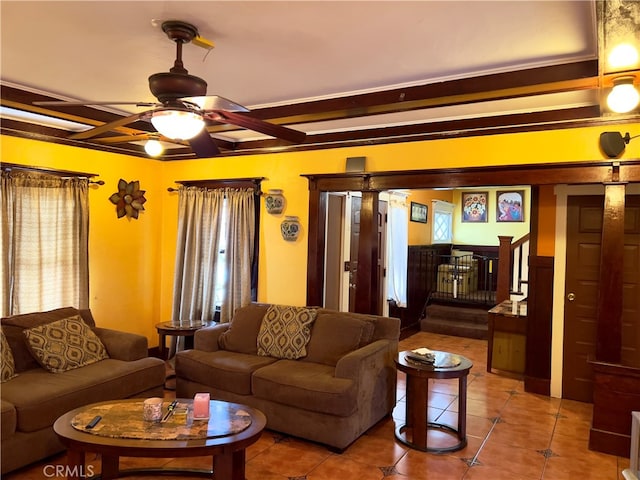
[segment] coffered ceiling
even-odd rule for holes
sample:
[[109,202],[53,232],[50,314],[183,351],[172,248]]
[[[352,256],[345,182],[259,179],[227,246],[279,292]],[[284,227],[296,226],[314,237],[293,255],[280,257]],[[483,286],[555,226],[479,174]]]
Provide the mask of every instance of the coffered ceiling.
[[[640,47],[640,2],[632,1],[262,1],[1,1],[1,133],[101,150],[145,156],[143,145],[153,127],[146,117],[85,140],[68,138],[76,132],[146,110],[132,105],[36,107],[33,100],[67,100],[89,102],[155,102],[146,81],[151,74],[172,68],[177,49],[159,27],[166,20],[181,20],[195,25],[200,35],[216,45],[210,50],[188,43],[183,48],[184,68],[207,82],[207,94],[220,95],[249,108],[253,117],[306,132],[303,143],[292,144],[249,130],[211,121],[207,128],[224,155],[271,152],[432,139],[590,125],[603,125],[638,122],[638,109],[622,116],[607,111],[604,100],[615,76],[621,74],[603,62],[609,47],[623,39]],[[195,158],[188,144],[166,142],[165,161]],[[74,123],[55,127],[50,118],[66,119]],[[638,64],[622,69],[626,72],[640,76]],[[39,116],[25,118],[25,111]]]

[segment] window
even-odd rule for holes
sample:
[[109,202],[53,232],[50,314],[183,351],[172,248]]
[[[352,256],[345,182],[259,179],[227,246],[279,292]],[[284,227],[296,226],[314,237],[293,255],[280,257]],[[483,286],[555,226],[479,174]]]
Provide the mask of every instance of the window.
[[432,243],[452,243],[453,237],[453,217],[454,205],[448,202],[437,200],[433,200],[432,203],[433,220],[432,225]]
[[196,182],[185,182],[178,190],[178,236],[176,248],[176,266],[174,284],[172,322],[181,325],[195,325],[218,319],[223,322],[229,321],[234,311],[256,299],[257,271],[257,236],[259,220],[259,178],[242,181],[211,180]]
[[2,316],[69,306],[88,309],[88,179],[44,174],[36,171],[7,170],[2,172],[2,271]]
[[214,306],[218,316],[224,301],[227,283],[229,277],[226,251],[228,242],[227,235],[227,227],[229,220],[229,203],[225,197],[223,203],[221,215],[222,219],[220,227],[220,235],[218,241],[218,258],[215,264]]

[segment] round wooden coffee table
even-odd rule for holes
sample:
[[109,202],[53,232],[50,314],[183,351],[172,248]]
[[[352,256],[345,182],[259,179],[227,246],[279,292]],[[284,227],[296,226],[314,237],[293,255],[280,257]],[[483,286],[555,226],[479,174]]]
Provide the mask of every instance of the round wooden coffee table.
[[[68,479],[86,479],[92,474],[85,469],[85,454],[91,452],[101,454],[102,468],[98,477],[107,480],[133,474],[154,473],[160,475],[183,475],[234,480],[245,480],[245,464],[246,448],[258,440],[266,424],[266,418],[262,412],[247,406],[228,402],[210,401],[210,419],[193,421],[189,415],[182,416],[177,413],[164,424],[160,423],[141,426],[142,408],[143,399],[130,399],[97,403],[78,408],[59,417],[54,424],[54,430],[67,448]],[[212,470],[176,469],[140,469],[119,471],[119,456],[163,458],[212,456]],[[93,418],[97,412],[103,419],[89,432],[84,427],[89,417]],[[190,406],[193,401],[189,399],[179,399],[180,405]],[[117,430],[122,430],[123,437],[113,436],[121,434]]]
[[[473,364],[469,359],[460,355],[451,354],[447,352],[434,351],[436,358],[436,362],[434,366],[419,365],[408,360],[406,356],[410,351],[402,351],[396,358],[396,367],[407,375],[406,406],[406,423],[397,427],[395,433],[396,438],[405,445],[423,451],[440,453],[460,450],[466,446],[466,413],[467,377]],[[458,394],[458,423],[457,428],[444,424],[428,421],[428,411],[429,379],[458,379],[459,383]],[[440,447],[428,446],[428,429],[436,429],[446,434],[450,434],[456,437],[456,442],[452,445]]]

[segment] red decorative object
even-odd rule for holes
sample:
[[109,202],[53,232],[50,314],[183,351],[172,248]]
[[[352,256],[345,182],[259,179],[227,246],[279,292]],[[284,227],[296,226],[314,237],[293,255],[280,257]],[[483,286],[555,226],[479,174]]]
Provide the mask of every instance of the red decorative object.
[[124,217],[137,219],[140,211],[145,210],[143,205],[146,201],[144,195],[146,191],[140,189],[140,182],[138,181],[127,182],[121,178],[118,183],[118,192],[111,195],[109,199],[116,207],[117,217],[120,218]]

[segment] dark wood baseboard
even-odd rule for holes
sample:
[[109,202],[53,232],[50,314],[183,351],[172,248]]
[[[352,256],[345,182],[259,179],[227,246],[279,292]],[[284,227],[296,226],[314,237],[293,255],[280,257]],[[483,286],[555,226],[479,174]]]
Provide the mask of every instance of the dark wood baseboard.
[[592,361],[594,375],[593,416],[589,444],[589,448],[601,452],[625,457],[629,457],[632,416],[631,412],[640,410],[640,368],[596,361]]
[[526,376],[525,374],[524,381],[524,387],[526,392],[531,393],[547,396],[550,396],[550,379],[541,378]]
[[420,331],[419,324],[412,324],[414,325],[401,329],[400,334],[400,340],[403,340],[411,336]]
[[592,427],[590,430],[589,442],[588,449],[600,452],[621,457],[628,458],[630,451],[630,435],[625,435],[607,431],[599,430]]

